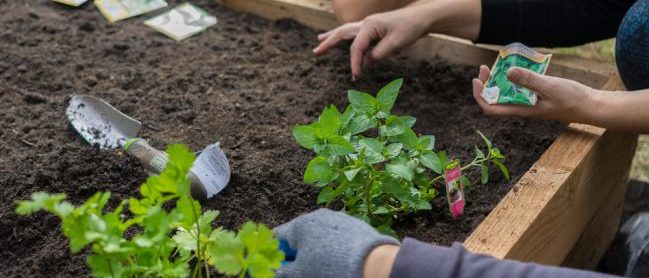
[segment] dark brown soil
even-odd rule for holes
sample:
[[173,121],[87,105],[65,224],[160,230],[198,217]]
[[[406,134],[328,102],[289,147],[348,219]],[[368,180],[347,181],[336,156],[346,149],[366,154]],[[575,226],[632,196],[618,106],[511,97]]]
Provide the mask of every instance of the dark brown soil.
[[[229,186],[217,197],[209,201],[204,207],[220,210],[219,224],[232,228],[250,219],[275,226],[316,208],[316,189],[302,183],[302,172],[311,154],[294,143],[290,130],[293,125],[312,121],[326,104],[333,103],[341,107],[346,103],[346,89],[353,88],[372,92],[394,78],[405,77],[405,85],[395,109],[398,114],[417,116],[416,132],[437,135],[438,147],[461,159],[470,159],[477,139],[474,129],[482,130],[506,152],[513,179],[517,180],[537,159],[562,129],[561,124],[486,118],[472,100],[469,80],[477,73],[474,68],[452,67],[442,62],[420,63],[397,58],[378,64],[357,83],[350,82],[346,45],[323,57],[314,57],[311,52],[316,42],[316,32],[289,21],[273,22],[229,11],[215,4],[213,0],[191,1],[218,17],[219,23],[196,37],[177,43],[146,27],[139,18],[111,25],[89,3],[78,9],[67,8],[49,1],[24,1],[0,0],[0,208],[0,276],[87,276],[88,272],[83,255],[71,255],[56,218],[45,213],[21,218],[14,213],[15,201],[27,198],[34,191],[64,192],[77,204],[99,190],[113,191],[113,204],[133,194],[146,175],[135,161],[118,152],[99,151],[83,143],[69,127],[65,117],[66,98],[75,93],[91,94],[102,98],[151,127],[140,133],[159,149],[170,143],[183,142],[195,150],[220,140],[231,161],[233,173]],[[490,184],[469,189],[465,218],[452,222],[443,199],[435,202],[433,210],[408,217],[397,225],[399,234],[445,245],[464,239],[482,220],[511,186],[494,171]],[[173,7],[179,1],[169,1]]]

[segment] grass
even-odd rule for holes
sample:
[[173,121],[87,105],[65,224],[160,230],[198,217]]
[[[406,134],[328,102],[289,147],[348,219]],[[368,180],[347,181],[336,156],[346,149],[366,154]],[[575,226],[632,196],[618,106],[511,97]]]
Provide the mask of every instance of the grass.
[[[574,55],[577,56],[602,61],[614,61],[615,57],[615,40],[613,39],[592,43],[577,47],[567,48],[561,48],[555,49],[558,53]],[[649,182],[649,135],[641,135],[639,138],[637,150],[633,162],[630,174],[630,178]]]

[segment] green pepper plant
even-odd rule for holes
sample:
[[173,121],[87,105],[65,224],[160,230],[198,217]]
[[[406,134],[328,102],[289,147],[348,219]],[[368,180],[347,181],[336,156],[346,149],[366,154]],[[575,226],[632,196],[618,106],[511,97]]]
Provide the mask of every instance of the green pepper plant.
[[[219,213],[213,210],[202,212],[200,203],[191,198],[189,181],[187,174],[195,158],[185,145],[170,145],[167,150],[169,162],[161,175],[150,177],[139,189],[141,197],[124,200],[111,212],[106,207],[111,192],[98,192],[78,207],[66,201],[66,194],[33,193],[31,200],[20,201],[16,210],[18,214],[25,215],[43,210],[53,213],[61,219],[63,233],[69,240],[71,250],[74,254],[89,246],[87,261],[94,277],[209,277],[211,265],[218,273],[245,277],[247,273],[252,277],[272,277],[284,258],[284,253],[279,250],[279,243],[271,230],[262,224],[247,222],[236,232],[211,225]],[[170,204],[175,204],[172,209],[165,209]],[[128,206],[128,214],[123,210]]]
[[[314,151],[316,155],[308,164],[304,174],[304,181],[320,188],[316,203],[329,205],[336,200],[341,201],[344,211],[369,223],[385,234],[397,236],[391,227],[394,219],[401,215],[421,210],[429,210],[431,200],[437,196],[436,184],[444,182],[444,170],[446,165],[452,162],[445,151],[435,150],[435,137],[431,135],[418,136],[412,128],[416,121],[415,117],[391,115],[391,111],[403,82],[402,78],[391,82],[380,90],[376,96],[352,90],[348,91],[349,104],[342,113],[333,105],[326,107],[314,123],[294,127],[293,134],[298,143],[303,147]],[[481,173],[481,183],[486,184],[489,178],[488,164],[494,165],[501,171],[505,178],[509,179],[508,168],[502,163],[505,157],[481,132],[476,131],[485,144],[486,152],[476,146],[474,159],[461,169],[479,168]],[[461,177],[466,187],[471,183],[466,177]]]

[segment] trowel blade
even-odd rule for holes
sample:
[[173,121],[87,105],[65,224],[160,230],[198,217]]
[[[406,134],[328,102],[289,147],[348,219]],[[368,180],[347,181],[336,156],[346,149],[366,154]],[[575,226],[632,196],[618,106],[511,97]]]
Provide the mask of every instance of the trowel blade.
[[120,147],[127,139],[136,137],[141,128],[141,123],[118,110],[102,99],[86,95],[76,95],[72,97],[66,110],[66,114],[71,124],[82,138],[92,145],[98,145],[100,149],[112,149]]
[[205,187],[208,199],[220,192],[229,182],[231,173],[229,162],[224,152],[220,148],[219,142],[210,145],[203,149],[195,161],[191,169]]

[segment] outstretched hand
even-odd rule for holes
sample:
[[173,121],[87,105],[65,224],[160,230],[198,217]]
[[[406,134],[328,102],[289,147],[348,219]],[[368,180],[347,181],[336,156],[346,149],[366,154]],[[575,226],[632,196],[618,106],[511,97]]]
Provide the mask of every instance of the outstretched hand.
[[[361,21],[345,24],[328,32],[318,35],[318,39],[321,43],[312,51],[317,55],[324,54],[340,42],[346,40],[353,40],[350,50],[351,57],[350,62],[352,73],[352,79],[355,80],[360,77],[363,66],[384,58],[401,48],[410,44],[426,34],[428,31],[427,21],[418,18],[417,5],[401,9],[373,15],[368,17]],[[369,46],[376,40],[379,42],[373,47]]]
[[489,77],[490,71],[488,67],[483,65],[480,69],[478,77],[473,79],[472,83],[473,87],[473,95],[476,101],[486,115],[497,116],[511,116],[537,118],[567,122],[577,122],[582,123],[589,122],[587,115],[588,109],[593,109],[590,104],[595,94],[594,89],[574,81],[566,79],[541,75],[522,68],[512,68],[507,72],[507,76],[511,82],[529,89],[537,94],[538,99],[536,105],[532,107],[519,105],[490,105],[480,96],[484,88],[484,84]]

